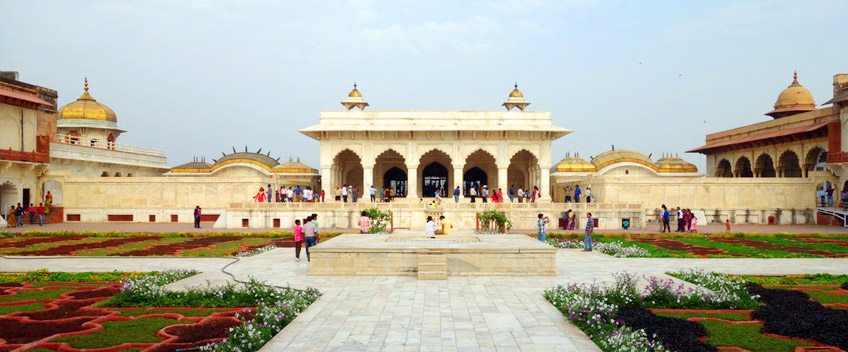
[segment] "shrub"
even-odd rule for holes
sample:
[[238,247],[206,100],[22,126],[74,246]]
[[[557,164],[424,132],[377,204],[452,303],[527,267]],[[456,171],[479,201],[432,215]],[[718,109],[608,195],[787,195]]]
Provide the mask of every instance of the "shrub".
[[[605,254],[612,255],[619,258],[634,257],[645,257],[650,256],[650,252],[637,246],[626,246],[624,242],[619,240],[609,242],[603,242],[593,241],[593,248],[598,251]],[[556,248],[576,249],[580,249],[584,248],[584,244],[582,240],[570,239],[548,239],[547,243]]]
[[504,213],[499,211],[495,209],[491,209],[486,211],[477,213],[477,215],[483,224],[483,228],[489,228],[490,223],[494,222],[498,230],[496,231],[505,233],[513,228],[513,223]]
[[387,227],[390,223],[392,216],[391,211],[383,211],[378,208],[374,207],[363,210],[367,216],[371,221],[369,229],[369,233],[383,233],[387,232]]
[[844,290],[848,290],[848,281],[844,282],[840,285],[840,288]]

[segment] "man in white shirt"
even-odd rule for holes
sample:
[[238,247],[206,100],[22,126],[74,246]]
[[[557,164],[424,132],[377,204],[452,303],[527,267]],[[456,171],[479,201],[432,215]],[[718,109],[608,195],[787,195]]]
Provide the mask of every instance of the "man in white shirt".
[[518,192],[517,190],[517,194],[519,202],[519,203],[523,203],[525,193],[522,187],[519,187]]
[[347,190],[347,186],[345,185],[343,185],[341,189],[341,193],[343,201],[344,202],[346,203],[347,201],[347,197],[348,193]]

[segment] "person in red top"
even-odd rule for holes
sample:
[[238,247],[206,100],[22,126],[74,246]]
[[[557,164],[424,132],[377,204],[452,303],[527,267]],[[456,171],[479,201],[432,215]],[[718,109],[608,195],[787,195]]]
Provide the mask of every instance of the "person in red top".
[[36,208],[35,208],[33,203],[30,203],[30,204],[26,211],[29,213],[29,220],[30,224],[34,224],[34,216],[36,212]]
[[296,256],[296,261],[300,261],[300,257],[301,247],[303,243],[303,233],[301,224],[301,220],[295,220],[295,225],[293,229],[294,236],[293,240],[294,240]]
[[45,213],[45,209],[44,208],[43,203],[40,203],[38,207],[36,209],[36,214],[38,215],[39,221],[39,225],[42,226],[43,226],[43,222]]

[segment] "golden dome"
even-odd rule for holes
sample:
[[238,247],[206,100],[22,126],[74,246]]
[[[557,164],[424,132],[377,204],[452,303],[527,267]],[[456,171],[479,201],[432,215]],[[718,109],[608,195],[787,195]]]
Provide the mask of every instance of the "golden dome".
[[697,168],[695,165],[688,162],[678,157],[666,157],[659,159],[656,163],[657,171],[661,173],[694,173],[698,172]]
[[106,121],[117,122],[117,118],[115,112],[107,106],[97,102],[88,92],[88,83],[86,77],[84,89],[84,93],[75,101],[61,107],[58,111],[58,119],[85,119]]
[[286,173],[306,173],[304,174],[313,173],[317,173],[317,170],[312,168],[305,164],[298,161],[289,161],[275,166],[273,169],[275,172]]
[[555,172],[597,172],[596,166],[581,158],[577,157],[566,157],[559,162],[555,167]]
[[510,98],[523,98],[523,94],[517,89],[517,82],[514,86],[514,89],[509,95]]
[[362,97],[361,93],[358,91],[356,82],[355,84],[354,82],[354,89],[349,93],[348,97]]
[[794,79],[790,86],[789,86],[780,93],[774,105],[774,110],[765,114],[776,118],[791,115],[802,112],[815,110],[816,105],[810,91],[802,86],[797,80],[797,71],[794,75]]
[[592,159],[592,164],[599,170],[615,163],[624,162],[630,162],[640,164],[650,168],[656,171],[656,167],[650,158],[641,153],[630,150],[612,150],[600,154]]

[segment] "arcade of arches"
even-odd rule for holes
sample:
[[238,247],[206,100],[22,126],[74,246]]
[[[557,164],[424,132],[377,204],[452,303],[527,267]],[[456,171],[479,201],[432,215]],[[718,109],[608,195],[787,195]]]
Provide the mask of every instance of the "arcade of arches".
[[803,156],[803,161],[795,151],[785,150],[776,158],[770,153],[759,153],[753,163],[747,156],[740,156],[733,161],[730,157],[717,158],[714,176],[728,178],[735,177],[739,178],[754,177],[770,178],[775,177],[796,178],[809,177],[809,171],[827,171],[826,161],[827,151],[820,147],[814,147]]
[[454,189],[459,186],[462,195],[467,197],[472,187],[480,188],[487,185],[490,190],[501,188],[505,195],[509,186],[529,188],[543,186],[543,177],[548,178],[547,168],[542,168],[538,158],[528,150],[523,149],[515,153],[506,165],[498,164],[496,156],[483,149],[477,149],[467,155],[462,161],[456,160],[440,149],[430,149],[411,162],[395,149],[388,149],[378,154],[374,161],[362,160],[359,155],[349,149],[345,149],[335,155],[330,172],[331,178],[324,181],[327,191],[334,190],[342,185],[358,187],[361,195],[367,195],[369,187],[388,189],[395,197],[435,197],[437,190],[442,197],[452,197]]

